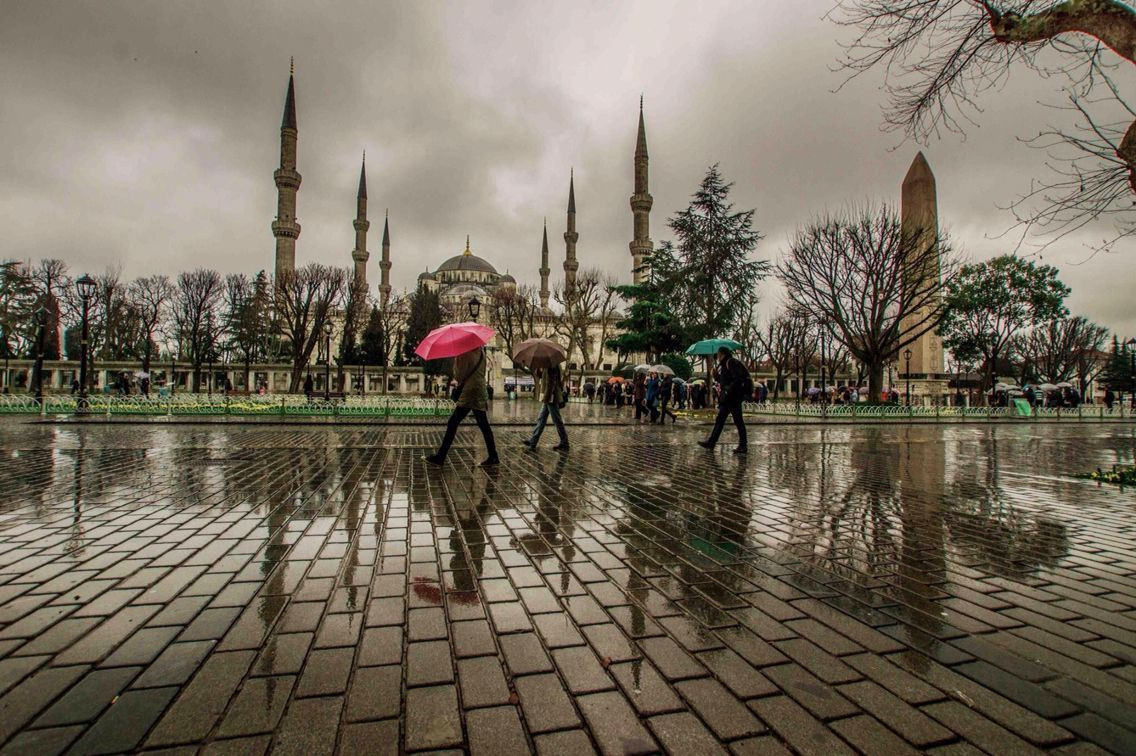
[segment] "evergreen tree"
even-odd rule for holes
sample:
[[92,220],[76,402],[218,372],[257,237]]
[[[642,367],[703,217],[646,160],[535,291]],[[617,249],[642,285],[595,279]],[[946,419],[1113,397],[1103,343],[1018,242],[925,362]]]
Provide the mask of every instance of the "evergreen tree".
[[687,335],[692,341],[731,334],[748,314],[747,306],[756,287],[770,272],[768,261],[751,260],[751,254],[763,235],[752,228],[754,210],[734,212],[728,195],[732,184],[725,182],[716,163],[709,168],[688,208],[672,217],[667,223],[676,236],[677,248],[676,268],[670,278],[673,305],[686,325]]
[[1132,366],[1132,358],[1126,349],[1122,349],[1119,339],[1114,335],[1112,341],[1112,345],[1109,358],[1101,378],[1103,385],[1115,392],[1132,392],[1136,387],[1136,377],[1133,373]]
[[384,331],[381,316],[377,305],[373,305],[371,309],[366,327],[363,333],[359,349],[361,358],[370,366],[385,367],[390,349],[386,348],[387,335]]
[[418,289],[409,297],[409,308],[403,346],[403,353],[408,364],[421,365],[426,376],[432,376],[445,373],[448,360],[437,360],[423,361],[415,352],[416,347],[429,333],[443,324],[443,315],[439,295],[421,284]]
[[673,300],[673,284],[679,279],[675,273],[676,263],[671,242],[665,242],[649,258],[650,275],[644,283],[616,287],[617,293],[630,303],[626,316],[617,323],[617,328],[622,332],[618,336],[607,341],[607,347],[616,350],[620,355],[645,354],[650,359],[665,353],[682,351],[686,345],[687,337],[670,305]]

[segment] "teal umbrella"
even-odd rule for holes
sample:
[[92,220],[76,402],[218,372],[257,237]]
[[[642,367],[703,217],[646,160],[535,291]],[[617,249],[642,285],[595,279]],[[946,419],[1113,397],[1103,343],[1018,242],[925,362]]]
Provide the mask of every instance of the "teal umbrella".
[[736,350],[741,349],[743,345],[738,342],[728,339],[706,339],[691,345],[686,351],[686,355],[709,356],[716,354],[719,348],[724,346],[732,350]]

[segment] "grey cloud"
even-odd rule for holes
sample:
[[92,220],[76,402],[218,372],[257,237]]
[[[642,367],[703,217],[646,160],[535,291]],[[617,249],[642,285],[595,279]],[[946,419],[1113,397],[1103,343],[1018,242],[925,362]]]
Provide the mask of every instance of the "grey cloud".
[[[207,265],[225,271],[270,268],[279,128],[289,55],[296,56],[300,171],[298,259],[348,265],[359,153],[367,148],[374,282],[383,208],[390,207],[395,287],[410,287],[421,270],[459,252],[468,232],[475,251],[523,280],[536,281],[542,218],[547,216],[556,277],[570,166],[576,169],[581,263],[628,279],[632,165],[638,96],[645,92],[653,196],[652,237],[666,239],[665,219],[686,202],[708,165],[719,161],[740,208],[756,207],[755,223],[766,235],[758,255],[774,259],[795,229],[819,211],[864,199],[897,202],[900,182],[917,147],[880,132],[878,79],[857,80],[834,93],[842,78],[830,71],[839,32],[821,18],[829,0],[774,5],[735,0],[704,4],[673,2],[540,4],[485,2],[455,4],[336,2],[145,3],[8,0],[0,33],[0,141],[0,212],[5,228],[0,257],[63,257],[78,271],[120,264],[128,276]],[[925,147],[938,180],[941,219],[973,260],[1010,250],[1010,240],[997,238],[1013,221],[1003,206],[1043,171],[1044,156],[1016,143],[1025,123],[1054,119],[1036,101],[1056,99],[1050,84],[1023,73],[983,103],[985,111],[965,141],[951,137]],[[1136,276],[1136,256],[1120,253],[1083,261],[1097,230],[1060,242],[1043,253],[1073,288],[1071,308],[1125,332],[1136,333],[1136,318],[1124,285]],[[776,301],[776,286],[765,285],[766,299]]]

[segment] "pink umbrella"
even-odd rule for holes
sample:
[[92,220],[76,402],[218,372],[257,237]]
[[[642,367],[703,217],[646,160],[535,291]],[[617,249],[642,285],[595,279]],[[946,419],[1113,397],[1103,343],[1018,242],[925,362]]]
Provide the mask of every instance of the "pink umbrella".
[[442,326],[430,332],[415,349],[416,354],[427,360],[443,359],[463,354],[486,345],[494,337],[495,332],[492,328],[473,322],[465,322]]

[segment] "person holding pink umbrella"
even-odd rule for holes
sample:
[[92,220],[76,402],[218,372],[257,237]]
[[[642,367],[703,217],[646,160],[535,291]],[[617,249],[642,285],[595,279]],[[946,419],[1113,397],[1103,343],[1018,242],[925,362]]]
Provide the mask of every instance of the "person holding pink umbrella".
[[487,416],[488,402],[485,345],[494,335],[493,329],[474,323],[460,323],[444,326],[431,332],[415,350],[424,359],[439,359],[454,356],[454,377],[459,381],[451,395],[456,404],[447,423],[447,428],[440,447],[434,454],[423,456],[424,460],[433,465],[442,465],[454,440],[459,426],[466,416],[472,413],[485,442],[488,457],[480,463],[482,467],[495,466],[500,463],[492,430]]

